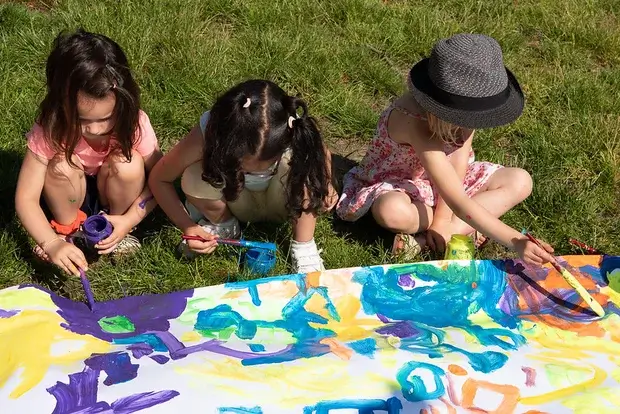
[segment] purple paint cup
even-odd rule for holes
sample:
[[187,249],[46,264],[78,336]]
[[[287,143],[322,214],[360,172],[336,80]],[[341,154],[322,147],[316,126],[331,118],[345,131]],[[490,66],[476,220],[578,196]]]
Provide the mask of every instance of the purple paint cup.
[[95,215],[87,218],[83,224],[82,230],[85,238],[90,246],[92,247],[102,240],[108,237],[112,234],[113,228],[111,223],[102,215]]

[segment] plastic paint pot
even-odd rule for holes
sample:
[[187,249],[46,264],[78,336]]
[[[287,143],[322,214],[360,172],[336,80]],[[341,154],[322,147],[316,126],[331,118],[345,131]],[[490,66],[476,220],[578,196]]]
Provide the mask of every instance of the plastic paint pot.
[[456,234],[458,235],[453,235],[447,245],[444,260],[473,260],[475,253],[475,247],[471,238],[467,236]]
[[245,254],[245,266],[253,273],[257,274],[264,275],[268,273],[272,270],[275,265],[276,261],[275,253],[269,250],[263,249],[253,248],[248,250]]
[[111,223],[102,215],[95,215],[87,218],[82,226],[82,231],[86,240],[91,247],[98,243],[100,241],[110,236],[113,231],[113,227]]

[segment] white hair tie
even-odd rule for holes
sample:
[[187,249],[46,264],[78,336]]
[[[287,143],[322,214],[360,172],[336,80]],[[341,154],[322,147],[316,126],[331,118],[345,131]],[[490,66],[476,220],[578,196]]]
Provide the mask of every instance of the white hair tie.
[[250,107],[251,103],[251,99],[249,98],[247,98],[247,100],[243,106],[245,108],[246,108]]
[[288,124],[289,128],[293,129],[293,122],[296,118],[292,116],[289,116],[288,120]]

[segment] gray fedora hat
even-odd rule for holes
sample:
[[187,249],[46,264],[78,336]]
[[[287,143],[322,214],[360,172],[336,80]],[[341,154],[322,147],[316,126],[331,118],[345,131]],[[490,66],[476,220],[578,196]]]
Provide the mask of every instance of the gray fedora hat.
[[449,38],[440,40],[434,45],[430,57],[420,61],[411,69],[409,87],[412,94],[418,103],[426,110],[441,119],[454,125],[474,129],[495,127],[511,123],[521,115],[524,107],[524,97],[516,78],[504,65],[501,47],[495,39],[481,34],[458,34]]

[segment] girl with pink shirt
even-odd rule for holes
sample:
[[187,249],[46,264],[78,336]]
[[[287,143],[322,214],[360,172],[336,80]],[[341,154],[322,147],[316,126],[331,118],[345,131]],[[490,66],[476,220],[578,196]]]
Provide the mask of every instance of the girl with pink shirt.
[[[54,263],[68,273],[79,275],[79,269],[88,270],[84,253],[70,241],[72,237],[80,237],[80,226],[88,216],[102,212],[113,226],[113,233],[95,246],[100,254],[127,253],[140,247],[140,243],[130,233],[156,205],[147,184],[147,174],[162,155],[148,117],[140,108],[140,91],[131,74],[127,58],[118,44],[105,36],[80,30],[71,34],[62,34],[57,37],[46,64],[47,94],[40,105],[38,118],[27,135],[27,149],[18,180],[15,200],[18,217],[36,243],[35,252],[40,258]],[[51,221],[46,215],[44,210],[48,210]]]

